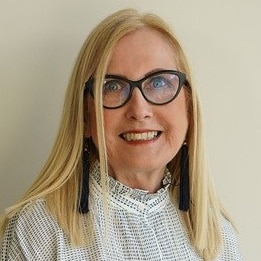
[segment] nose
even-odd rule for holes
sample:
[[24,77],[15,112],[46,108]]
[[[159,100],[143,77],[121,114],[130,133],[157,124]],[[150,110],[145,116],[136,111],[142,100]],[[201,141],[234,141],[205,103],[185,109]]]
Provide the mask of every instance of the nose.
[[125,113],[127,118],[131,120],[143,121],[143,120],[151,118],[153,116],[152,105],[148,102],[146,101],[141,92],[138,88],[134,88],[132,95],[130,99],[126,105],[126,111]]

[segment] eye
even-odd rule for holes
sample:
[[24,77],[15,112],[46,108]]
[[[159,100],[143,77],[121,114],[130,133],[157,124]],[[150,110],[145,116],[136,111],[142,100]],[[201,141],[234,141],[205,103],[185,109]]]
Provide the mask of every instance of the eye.
[[106,80],[104,83],[103,91],[106,93],[120,92],[124,86],[123,85],[120,81],[114,80]]
[[156,89],[165,87],[169,85],[168,82],[168,80],[162,76],[157,76],[150,79],[150,86]]

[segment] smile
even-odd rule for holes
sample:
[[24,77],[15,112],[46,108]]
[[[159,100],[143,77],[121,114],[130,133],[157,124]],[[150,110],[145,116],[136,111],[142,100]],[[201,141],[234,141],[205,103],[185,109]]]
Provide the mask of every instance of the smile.
[[159,136],[160,132],[158,131],[148,131],[150,132],[136,133],[124,133],[120,135],[124,140],[129,141],[143,141],[152,140]]

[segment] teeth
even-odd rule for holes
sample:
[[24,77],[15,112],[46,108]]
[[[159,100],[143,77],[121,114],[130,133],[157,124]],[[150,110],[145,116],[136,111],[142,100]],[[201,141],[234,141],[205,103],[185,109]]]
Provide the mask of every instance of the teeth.
[[126,133],[122,135],[125,140],[130,141],[149,140],[151,140],[155,138],[156,136],[157,138],[158,132],[156,131],[150,131],[152,132],[136,133]]

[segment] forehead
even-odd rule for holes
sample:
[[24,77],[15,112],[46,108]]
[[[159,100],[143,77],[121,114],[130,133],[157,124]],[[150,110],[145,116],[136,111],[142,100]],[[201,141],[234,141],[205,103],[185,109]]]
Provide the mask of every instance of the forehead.
[[108,68],[108,73],[113,74],[120,74],[126,76],[132,76],[132,71],[141,76],[150,71],[153,71],[158,68],[161,69],[176,69],[176,59],[174,49],[166,38],[163,34],[153,29],[147,28],[142,28],[123,37],[117,42],[112,52],[111,60],[110,60]]

